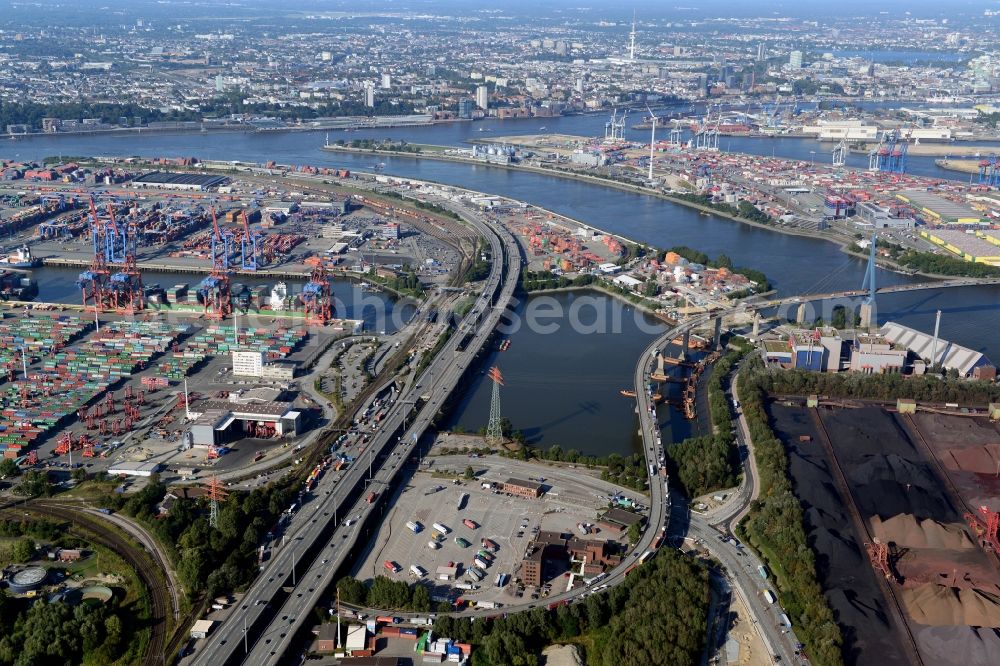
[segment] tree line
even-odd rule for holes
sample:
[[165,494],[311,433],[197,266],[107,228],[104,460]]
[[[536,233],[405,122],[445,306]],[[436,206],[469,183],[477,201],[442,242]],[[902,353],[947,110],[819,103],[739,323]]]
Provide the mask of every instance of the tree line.
[[[340,579],[336,586],[342,602],[366,608],[421,612],[429,612],[431,608],[431,599],[427,587],[417,583],[409,585],[405,582],[392,580],[385,576],[379,575],[367,584],[349,576]],[[446,610],[451,610],[450,604]]]
[[551,610],[541,607],[491,620],[460,618],[443,615],[436,619],[433,633],[476,645],[475,662],[486,666],[535,666],[541,663],[541,651],[548,645],[559,642],[575,644],[586,655],[585,663],[594,666],[646,666],[653,664],[668,666],[697,663],[704,647],[709,601],[708,566],[673,549],[665,548],[629,574],[624,583],[570,605],[560,605]]
[[751,543],[774,574],[783,606],[795,625],[798,636],[802,639],[813,662],[819,666],[833,666],[843,663],[842,649],[843,638],[817,578],[815,555],[807,540],[802,506],[793,492],[788,472],[788,459],[783,445],[773,432],[765,407],[767,374],[759,357],[755,355],[748,359],[739,377],[738,394],[754,447],[754,454],[760,479],[760,495],[751,505],[751,511],[746,521],[740,525],[741,536]]
[[778,372],[763,372],[753,380],[759,388],[768,393],[791,395],[809,395],[813,394],[876,400],[891,400],[906,398],[920,401],[941,403],[948,402],[983,404],[1000,401],[1000,385],[986,381],[956,380],[946,381],[937,376],[930,375],[909,377],[895,373],[868,375],[856,373],[816,373],[799,370],[790,370]]

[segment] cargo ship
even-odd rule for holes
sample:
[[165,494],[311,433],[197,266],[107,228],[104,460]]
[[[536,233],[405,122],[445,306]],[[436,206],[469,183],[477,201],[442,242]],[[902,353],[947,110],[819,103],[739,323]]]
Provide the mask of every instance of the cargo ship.
[[25,269],[34,268],[40,265],[41,260],[33,257],[30,249],[27,245],[23,245],[12,252],[0,255],[0,268],[8,267],[11,268]]

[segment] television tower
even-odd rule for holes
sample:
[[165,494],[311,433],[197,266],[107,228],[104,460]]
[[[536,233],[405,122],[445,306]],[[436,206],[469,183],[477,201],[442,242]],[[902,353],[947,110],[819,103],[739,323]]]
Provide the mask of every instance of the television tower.
[[635,11],[633,11],[633,17],[632,26],[630,34],[630,60],[635,61],[635,39],[636,35],[635,24]]
[[503,436],[501,424],[500,407],[500,387],[503,386],[503,378],[498,368],[495,366],[491,368],[488,374],[489,379],[493,381],[493,386],[490,407],[490,415],[488,424],[486,438],[488,444],[495,445],[500,445],[503,441]]
[[649,106],[647,104],[647,109],[650,115],[652,126],[649,161],[648,176],[648,181],[653,181],[653,161],[654,157],[655,135],[658,118],[655,115]]

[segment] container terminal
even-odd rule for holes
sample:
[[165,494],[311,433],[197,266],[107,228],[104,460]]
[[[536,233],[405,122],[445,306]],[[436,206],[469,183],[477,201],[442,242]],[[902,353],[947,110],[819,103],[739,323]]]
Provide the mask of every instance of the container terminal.
[[[450,285],[451,274],[467,262],[473,247],[473,234],[450,218],[397,205],[374,192],[330,186],[331,196],[307,195],[269,179],[172,171],[159,159],[155,165],[84,166],[69,164],[31,171],[30,179],[0,187],[0,225],[9,254],[0,270],[0,368],[4,382],[0,403],[0,451],[23,467],[38,466],[65,477],[80,468],[142,479],[157,471],[188,479],[211,475],[237,475],[268,466],[304,447],[333,416],[332,391],[310,375],[320,358],[332,367],[337,357],[356,359],[339,367],[342,395],[357,395],[370,349],[378,352],[375,368],[398,339],[392,336],[411,314],[389,321],[395,298]],[[458,288],[441,299],[444,306],[462,296]],[[346,183],[351,174],[342,170],[329,175]],[[61,283],[68,270],[75,279],[72,287]]]

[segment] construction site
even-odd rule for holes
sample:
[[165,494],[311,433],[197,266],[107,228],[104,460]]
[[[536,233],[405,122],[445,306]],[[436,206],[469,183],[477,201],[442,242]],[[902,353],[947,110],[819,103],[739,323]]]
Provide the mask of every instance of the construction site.
[[875,658],[886,664],[939,663],[992,664],[999,648],[995,630],[1000,627],[1000,563],[997,536],[996,484],[998,427],[985,416],[953,415],[923,411],[912,414],[886,407],[810,408],[775,402],[770,409],[775,431],[786,447],[790,460],[789,473],[805,510],[807,533],[817,557],[818,576],[844,635],[846,663],[868,663]]

